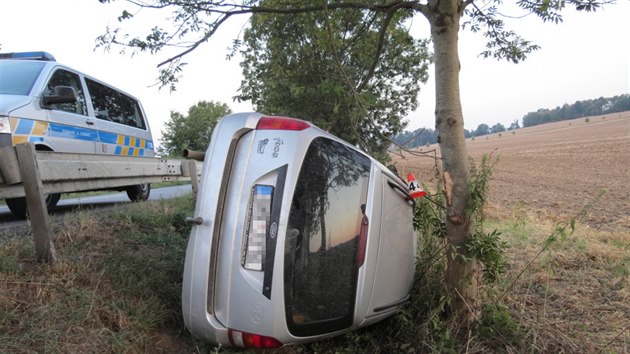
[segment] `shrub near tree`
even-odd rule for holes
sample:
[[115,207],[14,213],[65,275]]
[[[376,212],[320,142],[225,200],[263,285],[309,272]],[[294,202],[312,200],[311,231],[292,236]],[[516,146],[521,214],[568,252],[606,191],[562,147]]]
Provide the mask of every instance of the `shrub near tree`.
[[226,104],[210,101],[201,101],[190,107],[187,115],[172,111],[169,119],[165,124],[166,127],[160,140],[161,145],[158,149],[158,153],[163,156],[180,157],[184,149],[199,151],[205,151],[209,144],[213,129],[220,118],[232,112]]
[[[330,11],[317,11],[292,14],[256,13],[252,16],[249,29],[245,29],[242,53],[243,78],[238,99],[251,101],[256,111],[290,116],[311,121],[321,128],[357,145],[382,161],[390,159],[386,152],[390,143],[388,139],[401,132],[405,125],[401,119],[416,108],[420,85],[427,81],[430,58],[427,40],[415,39],[408,33],[407,23],[412,12],[398,12],[395,16],[352,9]],[[297,3],[293,0],[264,0],[259,2],[261,7],[290,9]],[[387,32],[380,30],[388,24]]]

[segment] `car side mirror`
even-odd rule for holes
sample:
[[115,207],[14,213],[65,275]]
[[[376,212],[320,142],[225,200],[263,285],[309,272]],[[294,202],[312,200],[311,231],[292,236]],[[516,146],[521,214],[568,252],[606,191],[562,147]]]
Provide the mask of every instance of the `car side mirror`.
[[77,101],[76,93],[73,87],[67,86],[56,86],[54,89],[55,93],[52,95],[44,95],[42,98],[42,102],[43,106],[48,106],[53,104],[72,103],[78,102]]

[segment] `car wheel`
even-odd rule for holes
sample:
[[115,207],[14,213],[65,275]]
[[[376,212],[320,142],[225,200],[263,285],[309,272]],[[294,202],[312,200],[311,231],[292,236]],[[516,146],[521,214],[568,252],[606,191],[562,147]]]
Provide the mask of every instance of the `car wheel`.
[[126,190],[128,196],[131,201],[144,201],[148,199],[150,194],[150,184],[143,184],[139,185],[136,185],[127,187]]
[[[22,197],[23,198],[16,198],[6,199],[5,201],[8,207],[14,216],[20,219],[26,219],[27,215],[27,207],[26,198]],[[60,199],[61,194],[57,193],[46,195],[45,201],[48,213],[52,212]]]

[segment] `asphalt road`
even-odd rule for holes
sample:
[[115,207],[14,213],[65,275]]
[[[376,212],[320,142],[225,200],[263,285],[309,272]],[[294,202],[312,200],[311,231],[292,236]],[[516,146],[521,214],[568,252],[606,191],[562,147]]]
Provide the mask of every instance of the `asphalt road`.
[[[73,210],[79,206],[93,208],[98,208],[111,207],[121,203],[131,203],[125,192],[115,192],[110,194],[99,195],[76,198],[64,199],[60,200],[57,207],[54,212],[56,214],[64,213]],[[150,195],[150,200],[170,199],[193,192],[191,185],[180,185],[174,186],[152,189]],[[0,207],[0,228],[4,228],[22,225],[27,222],[15,218],[7,207],[4,205]]]

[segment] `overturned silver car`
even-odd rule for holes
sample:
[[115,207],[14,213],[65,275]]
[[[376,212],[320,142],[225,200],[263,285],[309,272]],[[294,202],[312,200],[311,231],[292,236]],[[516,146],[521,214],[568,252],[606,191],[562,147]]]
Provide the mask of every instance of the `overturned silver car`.
[[242,347],[270,348],[327,338],[373,323],[393,314],[409,297],[413,279],[417,241],[412,226],[412,201],[405,182],[374,159],[353,146],[305,121],[252,113],[242,113],[225,116],[215,128],[204,163],[192,230],[186,254],[183,288],[183,313],[186,325],[195,336],[212,343]]

